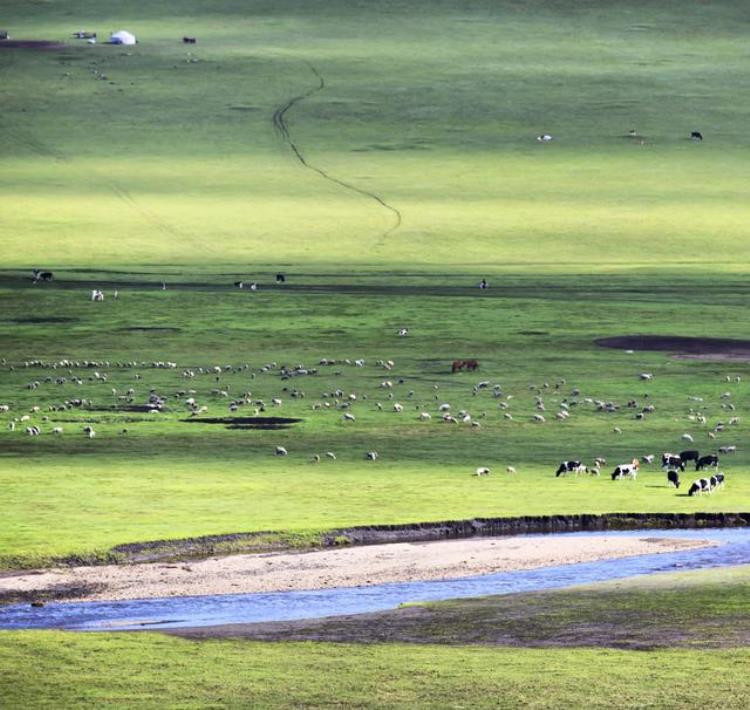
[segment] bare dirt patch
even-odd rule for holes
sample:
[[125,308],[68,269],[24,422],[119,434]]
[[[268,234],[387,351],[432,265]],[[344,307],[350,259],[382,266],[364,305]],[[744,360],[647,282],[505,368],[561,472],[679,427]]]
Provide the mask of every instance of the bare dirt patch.
[[0,49],[29,49],[39,51],[61,50],[65,48],[65,44],[53,41],[37,40],[2,40],[0,43]]
[[750,340],[722,338],[709,338],[657,335],[633,335],[602,338],[595,340],[596,344],[602,347],[617,349],[641,351],[661,351],[674,353],[675,357],[688,359],[730,361],[750,361]]
[[242,429],[273,430],[286,429],[304,420],[297,418],[271,417],[222,417],[220,418],[193,418],[181,420],[186,423],[195,423],[224,425],[231,429]]

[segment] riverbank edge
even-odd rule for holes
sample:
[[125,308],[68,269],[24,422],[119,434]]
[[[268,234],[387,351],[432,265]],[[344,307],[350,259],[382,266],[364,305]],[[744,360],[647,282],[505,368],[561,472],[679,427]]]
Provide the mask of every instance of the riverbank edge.
[[19,571],[45,567],[93,566],[153,562],[174,562],[237,554],[304,551],[341,546],[372,545],[402,542],[423,542],[480,537],[576,532],[622,531],[640,529],[696,529],[750,526],[750,512],[694,513],[614,513],[528,516],[485,518],[400,524],[361,525],[322,531],[293,532],[275,531],[244,532],[122,544],[103,552],[44,559],[0,558],[0,577]]

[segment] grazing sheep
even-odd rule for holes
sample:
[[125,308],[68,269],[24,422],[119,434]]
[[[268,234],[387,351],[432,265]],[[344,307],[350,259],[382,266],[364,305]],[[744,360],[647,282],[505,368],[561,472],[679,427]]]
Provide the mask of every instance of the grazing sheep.
[[368,451],[366,454],[366,459],[372,461],[374,461],[378,459],[378,453],[375,451]]
[[281,446],[276,446],[275,450],[275,454],[278,456],[285,456],[289,453],[288,452],[285,447]]
[[8,424],[8,430],[11,431],[15,431],[15,426],[16,426],[14,421],[10,421]]
[[429,413],[425,412],[421,412],[419,417],[421,421],[427,421],[431,420],[431,416]]
[[533,417],[533,421],[537,423],[543,423],[546,421],[544,416],[540,414],[535,414]]
[[517,470],[512,466],[507,466],[506,469],[506,473],[511,474],[516,474],[517,472]]
[[356,421],[356,416],[348,412],[342,416],[343,421]]
[[332,460],[336,460],[336,456],[334,452],[329,451],[324,455],[328,458]]
[[322,460],[321,459],[320,455],[316,454],[314,454],[312,458],[312,462],[314,463],[318,463]]
[[56,435],[61,435],[63,432],[63,428],[61,427],[55,427],[52,429],[52,433]]
[[399,403],[394,403],[393,407],[394,411],[399,413],[403,411],[403,405],[402,405]]
[[653,379],[653,374],[651,373],[644,373],[640,373],[639,378],[643,381],[649,381]]
[[487,467],[478,467],[475,471],[474,475],[479,477],[480,476],[485,476],[490,475],[491,470]]
[[686,433],[681,436],[681,440],[687,441],[693,443],[694,439],[691,434]]
[[655,457],[654,455],[645,455],[641,457],[641,459],[642,463],[649,464],[653,464]]

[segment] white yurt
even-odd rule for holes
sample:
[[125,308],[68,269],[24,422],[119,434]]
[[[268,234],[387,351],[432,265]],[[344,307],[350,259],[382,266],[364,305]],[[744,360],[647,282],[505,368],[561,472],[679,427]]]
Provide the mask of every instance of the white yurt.
[[121,31],[113,32],[110,36],[110,43],[114,44],[129,45],[135,45],[137,41],[134,35],[124,30],[119,30]]

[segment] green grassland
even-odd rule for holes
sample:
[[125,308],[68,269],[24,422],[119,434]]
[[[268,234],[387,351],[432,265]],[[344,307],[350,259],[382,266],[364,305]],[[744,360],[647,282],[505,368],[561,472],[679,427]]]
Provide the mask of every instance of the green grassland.
[[619,707],[746,707],[748,684],[746,669],[749,658],[748,650],[631,652],[605,649],[543,650],[384,644],[371,645],[270,643],[223,640],[197,642],[150,634],[75,634],[60,632],[0,632],[0,665],[10,670],[0,675],[0,691],[11,706],[101,707],[104,703],[132,707],[387,707],[520,707],[609,707],[615,697]]
[[[404,267],[439,271],[448,263],[491,271],[606,271],[653,267],[746,272],[748,225],[748,101],[739,89],[748,71],[744,4],[728,0],[707,4],[562,2],[295,2],[178,1],[145,6],[139,2],[9,2],[3,4],[3,21],[15,38],[65,41],[66,47],[47,51],[0,49],[0,76],[3,88],[0,246],[6,266],[70,266],[278,264],[322,264],[372,269]],[[324,88],[294,105],[286,115],[291,134],[310,163],[362,190],[374,192],[402,213],[402,226],[389,234],[394,216],[374,200],[305,170],[273,127],[273,111],[318,86],[310,65],[324,78]],[[137,47],[89,46],[69,38],[80,27],[98,31],[101,40],[115,27],[127,27],[140,38]],[[555,137],[549,145],[536,144],[535,136],[546,131]],[[707,135],[702,145],[687,139],[695,128]],[[182,45],[182,34],[198,36],[197,45]]]
[[[578,284],[566,279],[508,279],[483,294],[474,288],[444,293],[417,280],[396,299],[377,291],[317,293],[315,286],[253,292],[224,289],[227,277],[214,277],[213,289],[121,287],[119,299],[91,304],[82,281],[23,289],[11,280],[0,293],[5,364],[0,370],[0,402],[10,407],[2,422],[28,413],[30,420],[0,431],[0,506],[0,546],[4,566],[32,564],[54,556],[101,553],[119,543],[244,531],[275,530],[304,535],[347,525],[556,513],[746,511],[750,503],[749,459],[744,445],[747,401],[747,363],[683,360],[661,352],[628,353],[596,346],[594,338],[631,332],[684,333],[723,336],[744,335],[746,288],[724,276],[685,291],[679,278],[651,287],[649,277],[624,277]],[[637,482],[608,480],[613,465],[645,454],[689,448],[681,434],[692,433],[697,449],[708,452],[720,445],[738,445],[738,453],[722,457],[728,486],[711,496],[692,498],[667,486],[658,465],[644,467]],[[285,416],[302,420],[284,431],[239,430],[188,421],[187,390],[209,411],[197,418],[230,416],[229,402],[246,392],[267,404],[262,416]],[[609,459],[601,477],[554,478],[559,460],[580,457],[590,463],[596,455]],[[94,359],[99,366],[70,370],[84,381],[75,385],[66,368],[23,367],[26,360]],[[165,412],[158,414],[123,411],[129,387],[137,404],[144,404],[151,388],[168,399]],[[437,407],[444,402],[468,411],[481,426],[442,423]],[[278,368],[263,372],[262,365],[273,362],[317,367],[317,374],[282,380]],[[453,357],[478,357],[479,372],[449,374]],[[48,410],[71,398],[88,398],[91,409]],[[352,393],[355,422],[343,422],[343,410],[336,407]],[[615,401],[621,409],[607,415],[587,400]],[[545,401],[545,424],[533,424],[537,394]],[[482,380],[502,386],[502,398],[473,387]],[[576,402],[567,421],[555,419],[561,401]],[[312,455],[335,451],[338,460],[312,464]],[[198,368],[231,365],[233,371],[200,375]],[[490,466],[494,473],[484,480],[471,477],[477,466]],[[410,281],[406,275],[383,278],[383,288]],[[29,438],[22,429],[30,423],[42,427],[42,436]],[[258,406],[242,404],[233,416],[252,416]],[[728,424],[713,442],[707,435],[720,420]],[[152,368],[151,361],[177,361],[176,369]],[[650,403],[656,410],[638,422],[634,414]],[[381,454],[376,463],[364,460],[369,449]],[[376,364],[380,359],[396,362],[389,372]],[[90,441],[82,432],[87,423],[97,431]],[[338,358],[336,366],[318,365],[320,358]],[[689,418],[701,412],[708,418],[705,426]],[[395,334],[402,324],[411,328],[406,339]],[[654,372],[654,380],[642,383],[638,373]],[[288,457],[274,456],[275,446],[287,447]],[[365,367],[344,364],[362,356]],[[50,433],[55,425],[65,428],[60,438]],[[422,410],[433,414],[431,421],[419,421]],[[136,358],[143,366],[117,367]],[[469,279],[457,275],[446,288]],[[689,483],[697,475],[688,470],[682,478]],[[369,279],[349,279],[365,288]],[[589,299],[601,287],[601,299]]]

